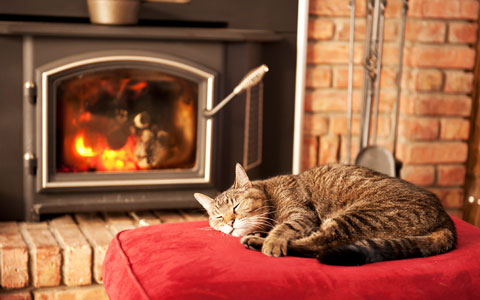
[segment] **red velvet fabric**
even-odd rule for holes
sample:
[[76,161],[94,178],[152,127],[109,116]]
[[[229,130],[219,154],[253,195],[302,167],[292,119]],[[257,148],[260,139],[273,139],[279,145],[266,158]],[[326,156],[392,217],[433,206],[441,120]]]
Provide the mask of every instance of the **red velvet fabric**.
[[192,222],[158,225],[120,232],[111,242],[104,263],[104,286],[111,300],[142,299],[276,299],[455,299],[480,299],[480,229],[458,219],[454,219],[458,233],[458,248],[446,254],[430,257],[375,263],[357,267],[343,267],[323,265],[314,259],[291,257],[272,258],[255,251],[245,249],[236,238],[209,229],[207,222]]

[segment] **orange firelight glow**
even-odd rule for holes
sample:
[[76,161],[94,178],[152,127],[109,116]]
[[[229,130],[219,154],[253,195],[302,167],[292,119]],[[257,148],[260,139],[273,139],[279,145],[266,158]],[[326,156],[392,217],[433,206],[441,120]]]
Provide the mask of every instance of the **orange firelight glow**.
[[86,143],[85,131],[79,131],[76,136],[74,141],[76,154],[81,157],[87,162],[88,166],[94,168],[98,171],[122,171],[137,170],[138,168],[134,154],[136,141],[134,136],[129,137],[126,144],[121,148],[117,150],[113,150],[108,147],[106,141],[100,136],[96,136],[95,149]]
[[96,154],[91,147],[85,146],[84,138],[83,134],[80,134],[75,140],[75,148],[78,154],[83,157],[92,157],[96,156]]

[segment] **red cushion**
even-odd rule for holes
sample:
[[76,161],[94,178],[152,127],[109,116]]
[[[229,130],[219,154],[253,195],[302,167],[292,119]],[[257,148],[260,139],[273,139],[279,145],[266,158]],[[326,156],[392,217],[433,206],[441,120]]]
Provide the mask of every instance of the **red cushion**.
[[111,300],[142,299],[298,299],[425,299],[480,299],[480,229],[458,219],[454,219],[458,233],[458,248],[446,254],[430,257],[375,263],[357,267],[343,267],[323,265],[314,259],[291,257],[272,258],[255,251],[245,249],[237,238],[209,229],[207,222],[192,222],[158,225],[120,232],[111,242],[104,261],[104,286]]

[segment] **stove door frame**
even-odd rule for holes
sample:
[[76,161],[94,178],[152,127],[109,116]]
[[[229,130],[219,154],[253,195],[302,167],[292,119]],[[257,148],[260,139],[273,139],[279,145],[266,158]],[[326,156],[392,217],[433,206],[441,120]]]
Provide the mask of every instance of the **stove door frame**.
[[[36,143],[38,162],[36,192],[59,190],[65,190],[83,188],[112,188],[119,189],[137,186],[169,187],[182,185],[211,184],[212,136],[212,120],[203,117],[202,112],[206,109],[211,109],[213,104],[215,81],[217,76],[215,72],[193,62],[168,55],[136,50],[130,51],[104,51],[92,52],[60,59],[41,66],[36,69],[36,81],[38,85],[38,96],[36,114]],[[98,173],[83,174],[79,173],[60,174],[55,171],[54,162],[55,156],[55,106],[54,85],[55,81],[76,72],[113,65],[120,67],[149,67],[162,72],[190,80],[198,84],[196,163],[194,167],[185,171],[171,170],[165,170],[142,172],[134,172],[136,177],[132,180],[132,172]]]

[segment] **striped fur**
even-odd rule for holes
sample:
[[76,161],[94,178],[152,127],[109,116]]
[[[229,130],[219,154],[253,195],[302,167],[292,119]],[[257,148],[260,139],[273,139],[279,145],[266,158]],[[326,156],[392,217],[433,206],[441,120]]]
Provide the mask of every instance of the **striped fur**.
[[284,175],[258,181],[250,181],[242,167],[237,164],[235,185],[214,199],[195,193],[196,198],[210,214],[210,226],[225,233],[243,237],[241,241],[247,248],[258,250],[269,256],[297,255],[316,258],[323,263],[338,265],[358,265],[388,260],[428,256],[444,253],[454,248],[456,241],[456,232],[452,221],[443,208],[439,200],[433,193],[397,178],[393,178],[362,167],[346,165],[326,165],[317,167],[297,175]]

